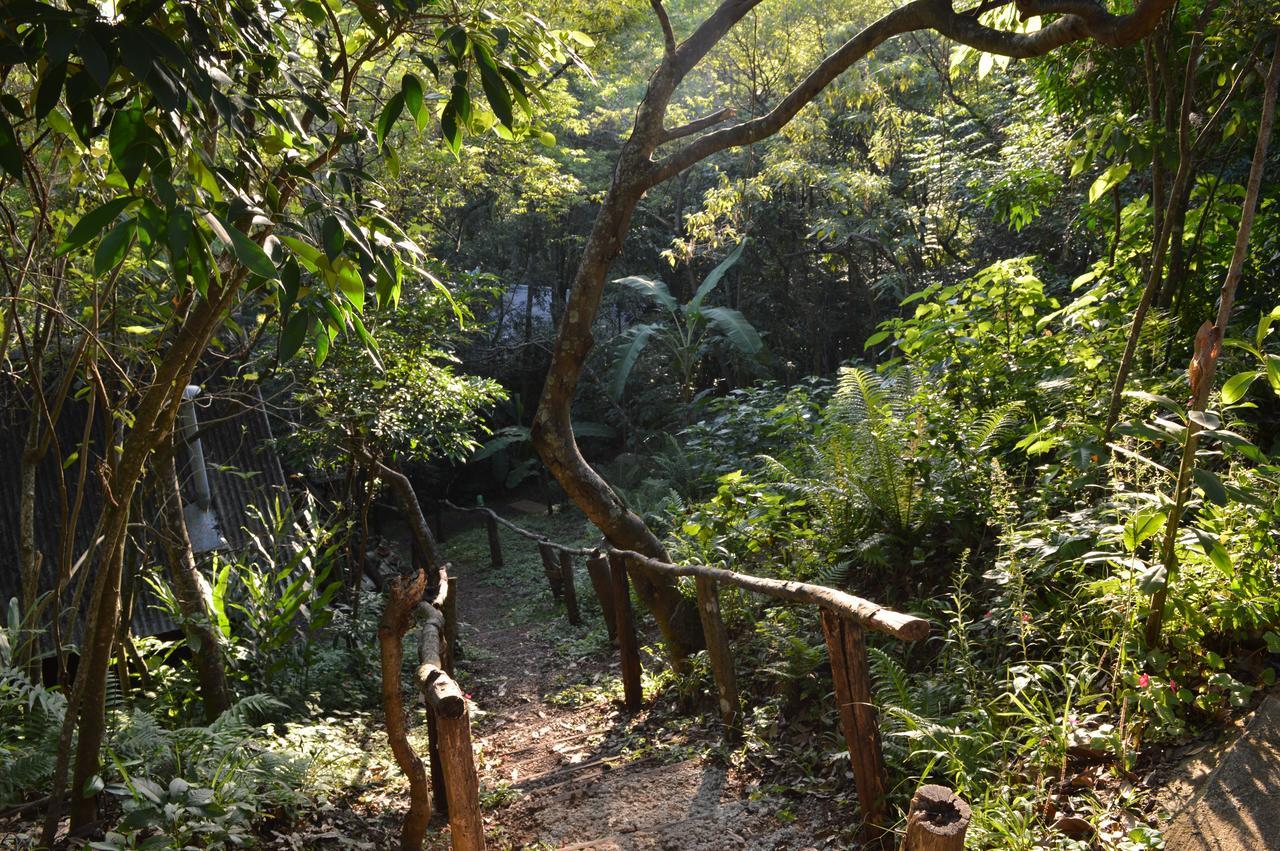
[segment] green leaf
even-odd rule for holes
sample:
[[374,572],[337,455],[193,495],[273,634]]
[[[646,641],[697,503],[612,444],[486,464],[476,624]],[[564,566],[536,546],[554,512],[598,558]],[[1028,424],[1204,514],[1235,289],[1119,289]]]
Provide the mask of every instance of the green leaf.
[[94,274],[100,276],[105,274],[118,265],[124,259],[137,228],[137,221],[133,217],[119,223],[103,238],[95,252],[93,262]]
[[1280,355],[1268,354],[1266,360],[1266,364],[1268,381],[1274,392],[1280,395]]
[[674,315],[678,313],[679,308],[675,299],[671,294],[665,283],[659,280],[638,276],[630,276],[616,279],[614,283],[621,285],[646,298],[655,302]]
[[252,273],[268,280],[277,280],[279,275],[277,268],[263,249],[254,241],[242,232],[233,226],[223,223],[227,235],[238,260]]
[[741,312],[725,307],[713,307],[701,311],[709,324],[725,337],[735,350],[744,355],[752,356],[762,351],[763,343],[757,331]]
[[86,214],[80,219],[57,250],[56,254],[60,256],[87,243],[94,238],[123,211],[138,199],[130,196],[123,196],[107,202]]
[[1167,521],[1167,515],[1163,512],[1140,512],[1129,519],[1123,530],[1123,545],[1128,552],[1132,553],[1145,541],[1160,531]]
[[17,179],[22,179],[22,152],[15,131],[4,112],[0,110],[0,169]]
[[1132,168],[1132,163],[1125,162],[1111,165],[1094,181],[1089,190],[1088,197],[1090,203],[1094,203],[1128,176]]
[[334,260],[340,255],[346,240],[341,224],[335,215],[329,215],[322,221],[321,231],[325,254],[330,261]]
[[884,342],[891,335],[891,331],[887,330],[883,330],[872,334],[866,341],[863,348],[866,349]]
[[401,89],[404,99],[404,103],[415,120],[421,126],[421,117],[423,110],[424,94],[421,82],[414,74],[408,73],[403,76]]
[[145,164],[148,148],[144,141],[147,135],[141,104],[136,103],[128,108],[117,111],[112,121],[109,138],[109,148],[113,162],[131,187],[135,184]]
[[306,338],[310,317],[303,311],[296,311],[283,328],[279,337],[277,358],[280,363],[284,363],[290,360],[297,352]]
[[46,68],[41,78],[37,92],[35,107],[35,117],[39,120],[44,119],[54,108],[60,99],[67,72],[67,65],[65,61]]
[[1207,499],[1218,505],[1225,505],[1228,501],[1227,492],[1221,481],[1214,473],[1197,467],[1192,473],[1194,480],[1204,493]]
[[494,60],[485,46],[477,42],[472,42],[473,51],[477,60],[477,65],[480,72],[482,89],[491,108],[501,123],[509,129],[513,129],[514,121],[511,96]]
[[723,261],[714,268],[701,283],[685,309],[686,313],[695,313],[699,311],[705,298],[718,284],[725,274],[740,258],[748,240],[744,238]]
[[657,326],[650,324],[633,327],[629,332],[630,338],[613,369],[609,385],[610,395],[615,399],[620,399],[623,394],[628,378],[645,346],[657,331]]
[[1233,404],[1243,398],[1252,384],[1262,374],[1256,370],[1237,374],[1226,381],[1221,392],[1223,404]]
[[402,90],[391,97],[384,107],[377,121],[376,128],[376,142],[379,149],[383,147],[384,141],[389,131],[402,112],[405,104],[405,94]]

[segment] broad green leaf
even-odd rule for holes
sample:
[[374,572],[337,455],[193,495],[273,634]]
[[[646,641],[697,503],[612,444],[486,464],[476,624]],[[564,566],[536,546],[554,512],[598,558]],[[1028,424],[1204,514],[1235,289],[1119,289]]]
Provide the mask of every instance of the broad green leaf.
[[137,229],[137,219],[131,218],[117,224],[102,240],[94,254],[93,267],[95,275],[102,276],[118,265],[125,257]]
[[117,111],[112,120],[109,137],[109,149],[113,161],[131,188],[137,180],[145,164],[148,149],[144,140],[147,134],[141,105],[136,103],[128,108]]
[[1208,500],[1219,505],[1225,505],[1228,501],[1228,494],[1220,479],[1213,472],[1200,468],[1195,468],[1192,473],[1195,482],[1202,490]]
[[674,315],[678,313],[678,304],[663,281],[639,276],[629,276],[615,280],[616,284],[622,285],[645,298],[655,302]]
[[687,314],[695,313],[699,311],[705,298],[719,283],[725,274],[740,258],[748,241],[745,237],[729,254],[726,258],[713,269],[702,282],[685,308]]
[[1268,354],[1266,360],[1267,375],[1269,383],[1275,393],[1280,394],[1280,355]]
[[230,238],[231,245],[238,260],[255,275],[270,280],[278,279],[278,270],[261,246],[235,227],[224,223],[226,235]]
[[15,130],[2,110],[0,110],[0,169],[16,179],[22,179],[22,153]]
[[99,234],[121,213],[138,199],[126,196],[114,199],[85,214],[77,223],[57,250],[56,255],[62,255],[89,242]]
[[609,392],[614,399],[620,399],[624,392],[627,381],[640,355],[649,341],[658,330],[657,326],[650,324],[633,327],[629,332],[630,337],[612,371],[609,386]]
[[1123,530],[1123,545],[1128,552],[1132,553],[1145,541],[1160,531],[1167,521],[1167,515],[1163,512],[1140,512],[1129,519]]
[[759,334],[743,314],[736,310],[724,307],[705,308],[702,313],[710,325],[726,338],[735,350],[744,355],[753,356],[762,350],[763,344]]
[[1237,374],[1225,382],[1221,392],[1223,404],[1233,404],[1243,398],[1252,384],[1261,374],[1256,370]]
[[423,111],[424,95],[421,82],[414,74],[408,73],[403,76],[401,89],[404,99],[404,103],[410,114],[421,127],[420,117]]
[[1133,167],[1131,162],[1111,164],[1094,182],[1089,189],[1088,197],[1090,203],[1094,203],[1127,177]]
[[290,360],[298,351],[305,339],[310,322],[310,317],[303,311],[296,311],[290,318],[281,332],[278,344],[278,362],[284,363]]
[[388,133],[403,110],[405,103],[405,94],[402,90],[391,97],[384,107],[377,121],[376,130],[376,140],[379,150],[383,147],[384,141]]

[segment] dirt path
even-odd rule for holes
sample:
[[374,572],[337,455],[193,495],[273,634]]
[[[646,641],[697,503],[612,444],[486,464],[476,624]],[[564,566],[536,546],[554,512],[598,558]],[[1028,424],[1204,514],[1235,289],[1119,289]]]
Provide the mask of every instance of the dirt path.
[[[579,596],[584,599],[584,627],[571,627],[553,606],[545,582],[537,583],[526,562],[494,570],[476,541],[484,532],[474,530],[445,545],[458,583],[459,641],[465,656],[458,664],[458,675],[477,705],[475,735],[479,747],[486,820],[493,846],[516,848],[679,849],[799,849],[836,847],[814,837],[820,812],[797,816],[793,802],[759,794],[755,782],[714,756],[721,739],[713,722],[705,718],[679,722],[644,711],[633,718],[622,713],[613,697],[620,692],[616,656],[612,653],[582,565],[577,565]],[[506,551],[531,548],[530,542],[509,538]]]

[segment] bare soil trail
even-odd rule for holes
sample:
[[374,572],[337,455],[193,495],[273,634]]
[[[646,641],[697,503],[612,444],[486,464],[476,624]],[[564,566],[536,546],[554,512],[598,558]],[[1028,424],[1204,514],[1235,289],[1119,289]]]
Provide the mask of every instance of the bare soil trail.
[[[457,676],[472,696],[487,830],[492,848],[673,849],[807,849],[849,847],[833,838],[832,819],[848,821],[848,812],[827,812],[819,801],[791,799],[739,769],[724,761],[719,728],[711,713],[697,711],[681,716],[655,709],[630,716],[622,712],[616,654],[612,651],[584,567],[579,559],[577,581],[585,625],[572,628],[553,603],[531,542],[504,533],[505,568],[490,568],[483,528],[466,528],[443,545],[458,585],[459,642],[463,655],[457,664]],[[512,514],[516,522],[559,525],[555,517]]]

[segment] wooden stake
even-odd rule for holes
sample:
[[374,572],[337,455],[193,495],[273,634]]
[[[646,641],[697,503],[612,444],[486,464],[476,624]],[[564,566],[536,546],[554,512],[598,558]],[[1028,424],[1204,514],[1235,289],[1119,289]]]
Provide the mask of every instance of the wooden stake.
[[573,559],[572,554],[564,550],[559,550],[559,562],[562,587],[569,622],[573,625],[580,625],[582,621],[577,600],[573,569]]
[[444,778],[443,763],[440,751],[440,736],[434,711],[429,706],[426,713],[427,719],[427,726],[430,781],[433,803],[435,812],[447,818],[449,810],[447,788]]
[[451,718],[442,714],[437,720],[445,783],[449,805],[449,821],[453,851],[483,851],[485,847],[484,828],[479,799],[479,784],[475,766],[471,740],[469,713],[464,705],[460,718]]
[[707,650],[718,692],[718,705],[720,716],[725,726],[726,737],[735,738],[741,727],[741,706],[736,677],[728,636],[720,612],[718,586],[713,580],[699,576],[696,580],[698,604]]
[[873,702],[863,628],[857,624],[822,608],[821,619],[830,659],[843,732],[850,755],[857,793],[863,817],[865,842],[869,847],[882,847],[888,835],[887,828],[886,795],[887,777],[881,745],[876,710]]
[[560,568],[554,547],[549,542],[539,542],[538,547],[545,573],[547,577],[553,598],[557,602],[561,601],[563,592]]
[[968,804],[951,790],[937,785],[924,785],[917,790],[911,801],[907,821],[907,827],[901,851],[963,851],[967,829],[971,819],[971,810]]
[[590,556],[587,561],[587,569],[592,586],[599,602],[610,640],[616,644],[617,638],[617,627],[612,594],[612,584],[608,559],[602,553],[597,553]]
[[491,514],[485,511],[484,515],[491,558],[491,567],[500,568],[504,566],[501,543],[496,518]]
[[613,600],[616,618],[618,644],[620,653],[621,671],[624,687],[624,705],[628,712],[638,711],[643,703],[641,668],[634,616],[630,599],[630,590],[625,557],[612,551],[609,556]]

